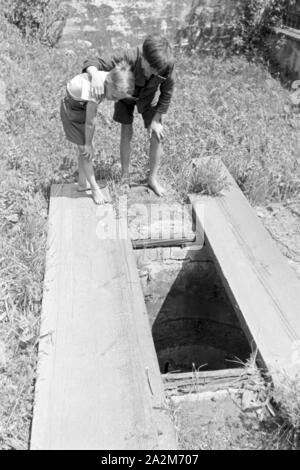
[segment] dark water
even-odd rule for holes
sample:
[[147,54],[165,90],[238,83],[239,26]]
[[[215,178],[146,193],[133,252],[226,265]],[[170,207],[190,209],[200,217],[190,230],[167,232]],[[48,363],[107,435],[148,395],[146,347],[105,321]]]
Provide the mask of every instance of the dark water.
[[85,45],[94,47],[101,51],[128,47],[137,45],[141,43],[147,34],[162,33],[173,43],[177,31],[191,7],[192,0],[94,0],[87,1],[69,0],[70,12],[68,20],[62,36],[61,45],[65,46],[73,44],[73,46],[75,41],[89,41]]

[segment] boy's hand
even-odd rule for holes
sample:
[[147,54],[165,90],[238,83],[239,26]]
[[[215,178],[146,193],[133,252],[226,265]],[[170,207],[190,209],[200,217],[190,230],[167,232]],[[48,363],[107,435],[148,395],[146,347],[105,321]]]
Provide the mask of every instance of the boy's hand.
[[163,125],[159,122],[155,120],[154,119],[151,123],[149,130],[155,133],[159,141],[161,141],[164,137],[163,129]]
[[100,76],[95,74],[95,75],[92,76],[91,87],[91,91],[93,96],[98,99],[101,98],[102,95],[104,95],[104,82]]
[[84,145],[82,151],[82,157],[85,158],[90,161],[91,160],[93,159],[93,147],[90,145]]
[[97,99],[99,99],[104,93],[104,80],[103,80],[98,72],[99,72],[96,67],[92,66],[89,66],[87,70],[91,77],[91,91],[93,96]]

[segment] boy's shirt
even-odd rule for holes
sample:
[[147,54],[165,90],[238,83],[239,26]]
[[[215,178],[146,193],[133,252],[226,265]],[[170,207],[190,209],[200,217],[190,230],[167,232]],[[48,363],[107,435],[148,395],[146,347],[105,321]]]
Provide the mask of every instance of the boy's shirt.
[[[91,90],[91,80],[87,72],[77,75],[70,80],[67,84],[67,90],[70,95],[74,100],[79,101],[83,101],[85,102],[90,101],[98,104],[102,101],[103,97],[97,99],[92,95]],[[98,71],[104,84],[105,79],[109,72],[102,71]]]
[[89,59],[84,62],[83,73],[90,66],[94,66],[101,71],[111,71],[120,61],[125,61],[130,64],[135,77],[135,90],[133,96],[139,99],[136,102],[139,113],[143,113],[152,100],[154,92],[160,87],[160,94],[156,109],[157,112],[164,114],[168,111],[174,87],[174,67],[163,76],[151,76],[148,80],[145,76],[141,65],[142,53],[139,48],[133,48],[119,54],[115,54],[108,58],[98,58],[89,60]]

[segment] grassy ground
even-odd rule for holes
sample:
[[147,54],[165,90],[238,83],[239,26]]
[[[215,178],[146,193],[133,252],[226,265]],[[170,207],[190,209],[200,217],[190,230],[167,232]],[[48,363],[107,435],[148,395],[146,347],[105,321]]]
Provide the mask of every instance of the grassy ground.
[[[0,19],[0,60],[2,100],[0,120],[0,228],[1,232],[0,255],[0,449],[27,449],[32,406],[44,266],[49,189],[52,182],[74,181],[76,175],[76,155],[73,147],[66,143],[59,118],[59,104],[67,80],[79,71],[87,51],[69,51],[47,48],[37,43],[26,44],[16,31]],[[284,107],[288,94],[262,65],[250,64],[242,58],[233,58],[225,62],[218,59],[178,56],[177,87],[170,111],[165,119],[166,134],[164,158],[161,171],[162,178],[174,197],[181,200],[193,189],[214,194],[222,188],[217,166],[209,166],[200,174],[191,170],[192,158],[211,156],[222,157],[251,201],[262,205],[271,200],[281,200],[292,196],[299,191],[300,172],[298,155],[299,143],[299,119],[285,112]],[[97,173],[111,181],[111,188],[117,188],[119,173],[119,125],[112,122],[112,104],[104,104],[99,115],[97,133],[95,140]],[[147,154],[148,144],[142,121],[138,117],[133,145],[132,166],[134,180],[144,179],[148,166]]]

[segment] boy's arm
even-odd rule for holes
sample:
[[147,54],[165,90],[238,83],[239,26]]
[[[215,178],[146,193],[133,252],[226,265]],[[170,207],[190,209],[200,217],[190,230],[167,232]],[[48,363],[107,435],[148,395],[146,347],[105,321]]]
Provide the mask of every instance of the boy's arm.
[[168,110],[171,100],[174,89],[175,82],[175,78],[174,69],[171,73],[166,79],[160,86],[160,95],[159,100],[157,106],[157,113],[162,114],[166,114]]
[[94,66],[91,65],[86,68],[87,73],[90,75],[91,79],[91,90],[92,96],[93,96],[98,99],[105,93],[104,80],[100,77],[98,73],[98,69]]
[[85,134],[85,143],[84,154],[83,156],[89,160],[93,159],[92,143],[95,127],[95,120],[97,112],[97,103],[88,100],[86,110]]
[[109,72],[111,70],[119,63],[122,61],[126,61],[128,63],[134,68],[136,61],[140,54],[139,49],[137,48],[133,48],[127,50],[116,53],[108,57],[106,56],[96,58],[88,59],[84,62],[82,72],[89,72],[89,67],[94,67],[98,70],[105,71]]
[[151,123],[150,128],[156,135],[159,141],[164,138],[163,127],[161,120],[162,114],[165,114],[168,110],[174,88],[174,71],[167,77],[167,78],[160,86],[160,92],[161,92],[157,106],[155,114]]
[[104,83],[96,72],[99,70],[108,72],[112,70],[116,65],[122,61],[125,61],[130,64],[133,69],[135,65],[140,53],[138,48],[134,48],[123,52],[117,53],[109,57],[87,59],[84,63],[82,73],[86,72],[90,75],[92,80],[91,85],[92,94],[98,99],[104,92]]

